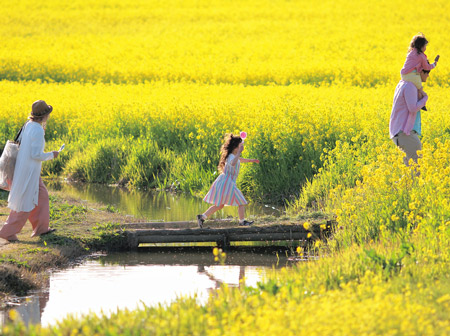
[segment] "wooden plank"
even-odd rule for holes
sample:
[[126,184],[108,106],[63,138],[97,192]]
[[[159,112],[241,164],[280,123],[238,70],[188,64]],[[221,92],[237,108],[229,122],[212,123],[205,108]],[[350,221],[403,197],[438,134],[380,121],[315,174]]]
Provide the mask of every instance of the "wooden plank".
[[292,240],[302,240],[307,239],[307,234],[298,232],[290,234],[291,233],[271,233],[249,234],[241,234],[237,235],[231,234],[227,237],[229,241],[272,241],[287,240],[285,241]]
[[187,229],[168,229],[164,230],[160,229],[152,229],[148,230],[144,229],[139,229],[135,231],[138,236],[157,235],[161,236],[180,235],[193,235],[197,234],[202,235],[206,235],[223,234],[228,235],[233,234],[237,235],[242,234],[254,234],[277,233],[285,233],[298,232],[306,234],[311,231],[318,233],[320,232],[320,228],[313,230],[306,230],[300,225],[274,225],[272,226],[259,226],[245,227],[223,228],[207,228],[199,229],[201,228]]
[[299,232],[291,234],[285,233],[248,234],[230,235],[215,234],[203,235],[148,235],[138,236],[137,240],[140,243],[170,243],[181,242],[185,243],[192,242],[214,242],[227,240],[228,242],[247,241],[276,241],[303,240],[307,240],[307,235]]
[[138,243],[174,243],[181,242],[185,243],[192,242],[192,243],[197,242],[212,242],[223,241],[224,237],[223,235],[169,235],[171,236],[165,235],[148,235],[144,236],[138,236]]
[[[216,242],[220,244],[226,245],[230,242],[249,241],[288,241],[292,240],[307,241],[325,238],[331,229],[331,224],[327,221],[327,230],[322,229],[320,224],[312,224],[308,231],[300,224],[284,225],[271,225],[244,227],[201,228],[188,228],[184,227],[179,229],[175,228],[153,228],[137,229],[130,231],[125,231],[127,235],[130,248],[137,248],[140,243],[184,243],[207,242]],[[169,222],[165,223],[155,223],[158,224],[178,224],[182,225],[189,222]],[[312,237],[308,238],[308,233],[312,233]],[[143,223],[134,223],[138,225]]]
[[[177,229],[194,228],[198,228],[197,221],[173,221],[171,222],[153,222],[131,223],[125,223],[121,225],[125,230],[138,229]],[[205,224],[206,227],[209,227],[210,225],[221,226],[237,226],[238,224],[236,220],[228,219],[219,219],[217,220],[208,220]]]
[[291,225],[287,226],[254,227],[236,228],[204,229],[159,230],[136,230],[137,239],[139,243],[155,243],[160,242],[164,243],[187,242],[192,242],[241,241],[262,241],[285,240],[302,240],[307,239],[308,231],[299,225]]

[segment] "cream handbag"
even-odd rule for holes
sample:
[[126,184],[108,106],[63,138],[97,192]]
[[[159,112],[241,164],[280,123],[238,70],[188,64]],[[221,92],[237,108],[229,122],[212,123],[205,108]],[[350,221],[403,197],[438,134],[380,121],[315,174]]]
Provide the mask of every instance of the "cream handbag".
[[13,141],[8,140],[3,150],[2,154],[0,158],[0,188],[8,191],[11,189],[14,173],[17,156],[19,149],[20,143],[19,138],[24,127],[23,125]]

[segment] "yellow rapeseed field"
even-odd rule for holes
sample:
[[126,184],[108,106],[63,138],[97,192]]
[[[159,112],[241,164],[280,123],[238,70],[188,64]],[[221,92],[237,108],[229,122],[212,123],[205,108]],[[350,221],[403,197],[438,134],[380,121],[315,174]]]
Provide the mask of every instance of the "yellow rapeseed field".
[[[0,75],[2,79],[23,80],[137,83],[149,81],[180,81],[253,85],[304,83],[322,84],[340,82],[369,87],[397,80],[411,37],[419,31],[426,33],[430,40],[428,54],[434,58],[435,52],[445,55],[450,46],[446,33],[449,23],[450,5],[445,1],[359,1],[353,0],[342,2],[330,0],[314,2],[304,0],[292,1],[246,0],[240,1],[210,0],[188,1],[177,0],[159,1],[137,0],[132,3],[116,0],[88,0],[38,1],[24,0],[19,2],[2,2],[0,30],[2,41]],[[430,80],[444,85],[449,84],[449,68],[443,57],[439,71],[440,77]]]
[[[131,2],[113,0],[1,1],[0,40],[0,146],[11,138],[26,119],[33,101],[42,98],[55,107],[46,131],[47,150],[57,149],[63,141],[67,148],[57,160],[44,164],[44,175],[60,174],[92,182],[128,181],[131,186],[157,186],[176,185],[181,189],[202,195],[215,177],[221,140],[226,132],[248,131],[244,156],[260,158],[261,164],[243,166],[238,182],[245,195],[256,200],[287,202],[292,216],[312,207],[336,216],[338,230],[332,243],[315,247],[324,259],[274,274],[256,289],[223,289],[202,308],[191,299],[180,300],[171,306],[119,313],[113,319],[92,316],[83,320],[67,319],[55,330],[35,328],[36,335],[121,334],[143,327],[150,334],[181,334],[238,335],[247,334],[346,335],[450,335],[450,202],[449,162],[450,142],[450,38],[450,2],[443,0],[381,1],[231,0],[138,0]],[[421,30],[430,41],[426,53],[431,61],[439,53],[442,58],[424,88],[429,95],[428,112],[422,112],[423,150],[419,166],[408,168],[402,166],[401,155],[389,139],[388,126],[394,89],[412,36]],[[25,326],[10,324],[2,333],[22,336]]]

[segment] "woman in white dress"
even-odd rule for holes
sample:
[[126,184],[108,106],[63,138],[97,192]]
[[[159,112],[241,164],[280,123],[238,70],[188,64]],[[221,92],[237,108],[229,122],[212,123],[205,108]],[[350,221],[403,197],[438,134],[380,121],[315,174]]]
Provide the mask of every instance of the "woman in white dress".
[[0,231],[0,238],[13,242],[18,240],[17,235],[22,229],[28,219],[30,221],[33,229],[32,237],[49,233],[55,230],[49,228],[49,201],[48,192],[40,177],[42,161],[46,161],[56,158],[60,152],[56,151],[44,153],[44,149],[45,145],[44,130],[53,108],[42,100],[38,100],[33,103],[29,121],[25,124],[19,137],[20,147],[17,157],[13,180],[8,200],[8,206],[11,210],[8,218]]

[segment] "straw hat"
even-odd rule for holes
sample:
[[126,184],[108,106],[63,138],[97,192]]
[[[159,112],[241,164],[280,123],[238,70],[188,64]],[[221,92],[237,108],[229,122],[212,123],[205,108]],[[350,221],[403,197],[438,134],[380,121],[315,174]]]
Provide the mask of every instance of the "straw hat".
[[34,117],[41,118],[52,112],[53,108],[52,106],[47,104],[45,101],[41,100],[36,100],[32,105],[31,117]]

